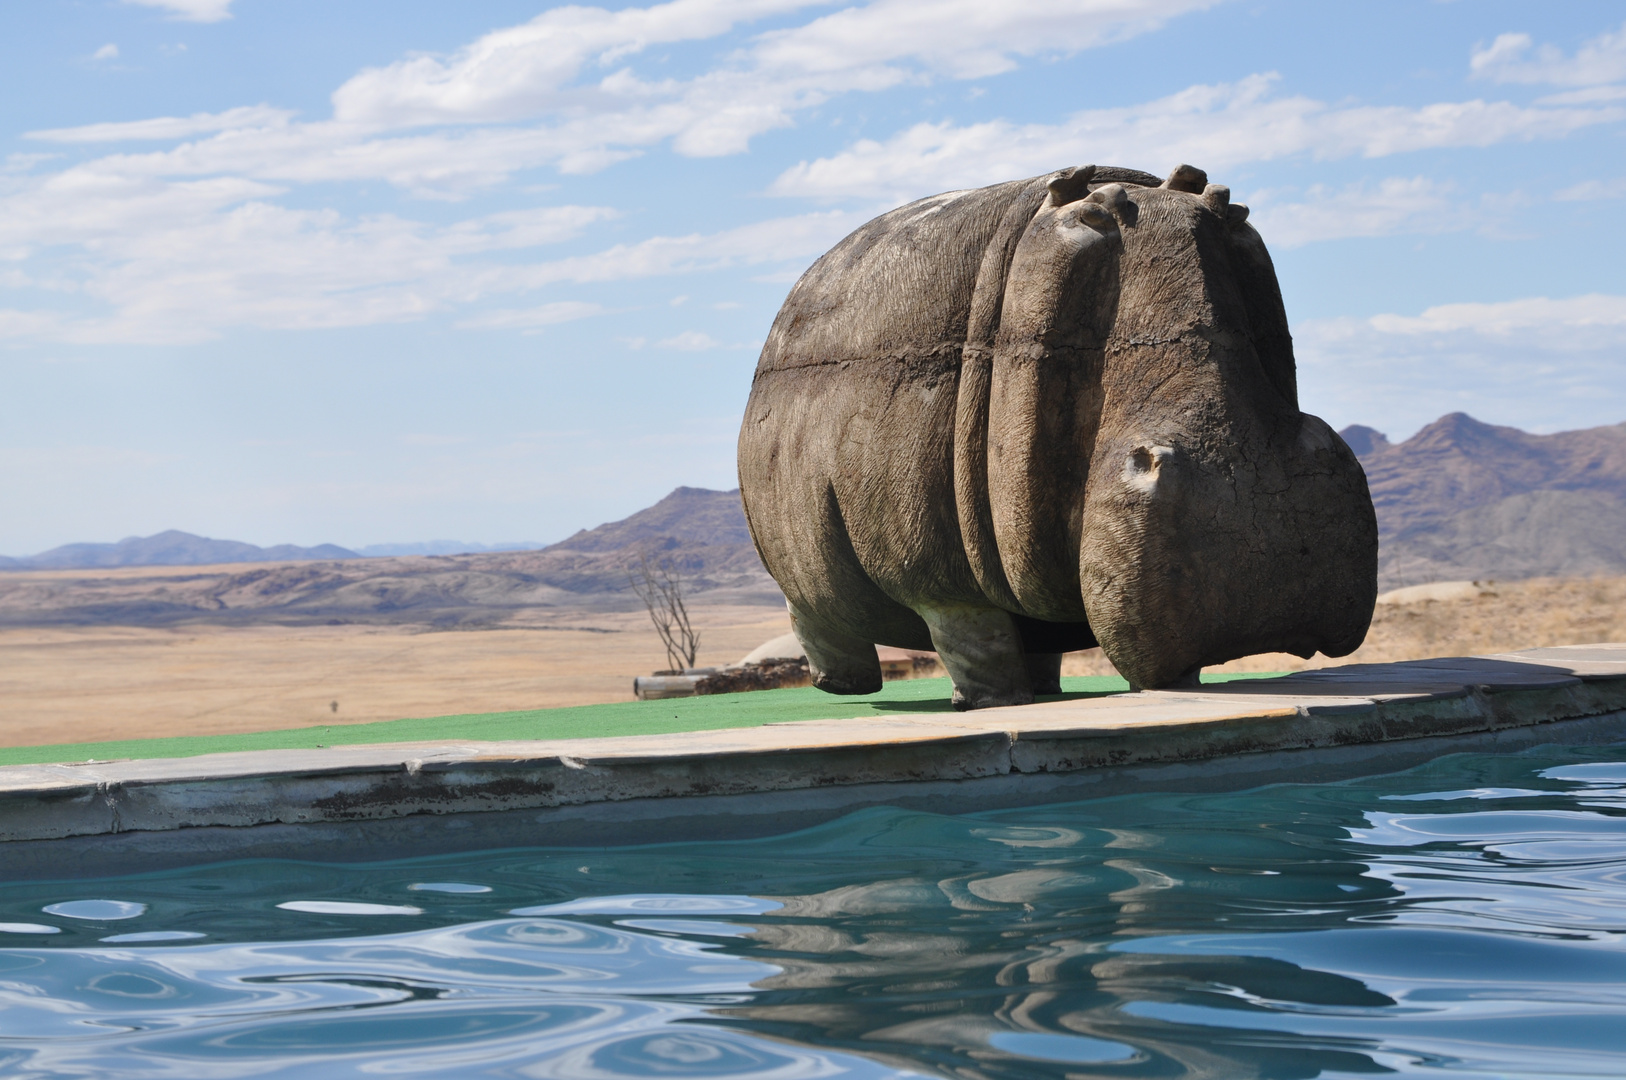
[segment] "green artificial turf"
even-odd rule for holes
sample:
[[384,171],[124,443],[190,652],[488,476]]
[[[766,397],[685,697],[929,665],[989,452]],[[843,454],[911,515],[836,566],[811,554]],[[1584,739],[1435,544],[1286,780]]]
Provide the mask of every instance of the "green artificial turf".
[[[0,748],[0,765],[184,757],[213,753],[273,749],[313,749],[345,745],[443,740],[462,741],[553,739],[656,734],[755,726],[787,721],[944,712],[951,710],[948,678],[891,681],[877,694],[848,697],[832,696],[808,687],[653,701],[641,701],[499,713],[455,715],[336,726],[323,726],[250,733]],[[1127,682],[1114,675],[1064,678],[1064,694],[1046,701],[1075,699],[1127,691]],[[1275,676],[1251,673],[1203,675],[1204,683]]]

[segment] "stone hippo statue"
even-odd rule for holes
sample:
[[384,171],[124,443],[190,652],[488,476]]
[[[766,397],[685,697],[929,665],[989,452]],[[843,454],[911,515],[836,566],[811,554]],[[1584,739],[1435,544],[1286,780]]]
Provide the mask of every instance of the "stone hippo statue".
[[1097,645],[1136,689],[1195,685],[1199,668],[1264,651],[1345,656],[1364,640],[1376,599],[1377,525],[1362,466],[1325,422],[1298,409],[1292,342],[1272,262],[1244,207],[1198,169],[1182,165],[1165,180],[1136,170],[1090,166],[918,200],[865,224],[816,262],[794,286],[773,325],[757,366],[739,441],[739,474],[746,515],[760,556],[783,590],[818,687],[834,693],[874,693],[882,682],[873,644],[936,650],[953,680],[956,708],[1019,704],[1059,690],[1060,653]]

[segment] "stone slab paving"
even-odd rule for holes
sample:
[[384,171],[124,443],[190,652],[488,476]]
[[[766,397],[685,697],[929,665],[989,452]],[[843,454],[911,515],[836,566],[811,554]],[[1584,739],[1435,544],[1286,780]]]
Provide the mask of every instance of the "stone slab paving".
[[719,796],[806,792],[1108,770],[1159,763],[1210,762],[1232,756],[1477,735],[1586,718],[1616,719],[1626,740],[1626,643],[1526,650],[1514,653],[1320,669],[1266,682],[1243,681],[1186,691],[1143,692],[964,713],[805,721],[683,734],[545,741],[427,742],[216,754],[187,758],[0,767],[0,842],[39,841],[180,830],[377,821],[420,815],[456,815],[638,804],[646,817],[650,800],[668,800],[673,812],[686,812]]

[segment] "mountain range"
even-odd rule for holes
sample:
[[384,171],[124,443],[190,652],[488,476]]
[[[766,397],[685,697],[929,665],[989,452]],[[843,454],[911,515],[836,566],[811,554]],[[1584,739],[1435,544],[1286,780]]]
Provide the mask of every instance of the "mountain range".
[[1393,444],[1377,430],[1359,425],[1340,432],[1365,467],[1377,515],[1380,535],[1380,587],[1387,588],[1438,580],[1626,574],[1626,424],[1541,435],[1481,422],[1463,413],[1452,413],[1423,428],[1404,442]]
[[363,558],[346,551],[343,557],[245,567],[93,567],[74,572],[0,574],[0,626],[225,624],[404,623],[451,629],[497,626],[563,611],[638,609],[641,605],[629,588],[629,573],[643,554],[667,559],[682,574],[690,596],[709,602],[783,605],[783,596],[761,565],[746,529],[738,492],[680,487],[651,507],[540,550]]
[[115,543],[69,543],[31,557],[15,558],[0,556],[0,569],[77,569],[105,567],[167,565],[207,565],[228,563],[358,558],[358,553],[332,544],[304,547],[288,544],[264,547],[242,542],[207,538],[177,530],[170,530],[147,537],[130,537]]
[[[336,546],[264,548],[173,532],[106,545],[65,545],[11,569],[59,569],[53,574],[0,574],[0,625],[91,624],[386,622],[448,627],[501,625],[543,610],[636,609],[628,574],[641,555],[658,554],[682,571],[692,596],[714,602],[783,604],[783,597],[756,557],[737,492],[680,487],[651,507],[537,550],[364,557]],[[1380,587],[1385,589],[1437,580],[1626,574],[1626,424],[1542,436],[1488,424],[1456,412],[1396,444],[1371,427],[1353,426],[1341,432],[1367,471],[1380,529]],[[235,570],[221,564],[250,561],[269,564]],[[141,568],[155,562],[198,570]]]
[[534,550],[547,546],[537,542],[515,542],[484,544],[453,540],[435,540],[426,542],[373,544],[353,550],[327,543],[307,548],[291,544],[262,547],[243,542],[208,538],[178,530],[169,530],[147,537],[129,537],[115,543],[72,542],[29,557],[0,557],[0,569],[75,569],[128,566],[188,566],[239,563],[296,561]]

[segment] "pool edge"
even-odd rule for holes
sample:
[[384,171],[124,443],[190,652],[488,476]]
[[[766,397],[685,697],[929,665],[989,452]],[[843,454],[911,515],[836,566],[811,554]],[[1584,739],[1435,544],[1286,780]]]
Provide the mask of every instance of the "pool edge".
[[790,723],[713,732],[528,743],[432,743],[253,752],[75,766],[0,767],[0,872],[10,877],[86,877],[234,858],[372,859],[489,847],[622,845],[769,834],[801,828],[868,806],[889,805],[953,812],[1078,799],[1172,785],[1210,790],[1394,771],[1452,752],[1626,739],[1626,644],[1323,669],[1255,686],[1232,684],[959,714]]

